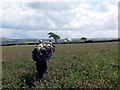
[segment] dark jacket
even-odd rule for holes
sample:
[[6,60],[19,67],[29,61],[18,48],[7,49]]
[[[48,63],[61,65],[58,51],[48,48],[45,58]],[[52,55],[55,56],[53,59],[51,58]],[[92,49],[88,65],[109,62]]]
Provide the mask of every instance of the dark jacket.
[[49,58],[50,59],[53,53],[52,48],[53,47],[49,46],[48,45],[47,50]]
[[46,61],[48,57],[49,57],[47,52],[45,48],[44,49],[43,47],[39,49],[38,52],[38,60],[36,62],[40,63],[38,62],[42,61]]

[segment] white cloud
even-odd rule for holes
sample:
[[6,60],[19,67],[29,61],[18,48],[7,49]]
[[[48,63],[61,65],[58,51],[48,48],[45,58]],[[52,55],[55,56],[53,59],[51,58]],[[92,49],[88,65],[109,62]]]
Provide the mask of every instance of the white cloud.
[[[98,6],[94,7],[96,6],[92,6],[92,8],[97,8],[95,9],[95,10],[87,8],[86,9],[80,8],[81,6],[78,7],[74,10],[72,11],[74,12],[76,16],[70,24],[71,27],[74,27],[78,29],[83,29],[87,30],[87,29],[91,30],[89,29],[94,30],[92,29],[101,30],[101,29],[104,30],[109,29],[110,26],[112,29],[116,29],[117,27],[117,17],[118,13],[116,9],[118,9],[116,8],[118,7],[113,4],[109,4],[109,6],[107,2],[107,7],[108,7],[106,11],[104,12],[99,12],[99,8],[98,8],[95,7],[99,7]],[[106,4],[104,4],[105,8],[106,6]],[[112,10],[111,8],[113,7],[114,9]],[[100,6],[101,4],[98,5]],[[101,5],[103,6],[103,4]],[[89,6],[88,4],[87,6]]]
[[[24,32],[26,34],[25,37],[39,37],[38,35],[40,35],[37,33],[41,33],[41,35],[40,37],[47,37],[47,33],[51,30],[59,34],[63,37],[67,37],[69,34],[69,37],[78,37],[82,36],[93,37],[99,36],[100,37],[117,37],[116,30],[117,30],[118,22],[118,9],[117,4],[115,3],[104,2],[96,3],[88,2],[90,3],[85,2],[77,3],[48,3],[50,2],[44,3],[39,2],[35,3],[8,3],[0,4],[0,17],[2,22],[0,24],[1,28],[2,28],[4,33],[10,32],[9,34],[3,34],[3,36],[8,37],[6,36],[14,37],[12,30],[18,37],[22,36],[20,34]],[[109,33],[108,36],[104,35],[103,34],[104,31]],[[61,29],[60,31],[58,30]],[[11,28],[11,32],[10,30]]]
[[[89,0],[91,1],[87,0],[34,0],[34,2],[83,2],[81,1],[88,2],[103,2],[105,0]],[[4,0],[0,1],[1,2],[33,2],[33,0],[16,0],[18,1],[14,0]],[[107,0],[105,1],[112,2],[118,2],[118,0]]]

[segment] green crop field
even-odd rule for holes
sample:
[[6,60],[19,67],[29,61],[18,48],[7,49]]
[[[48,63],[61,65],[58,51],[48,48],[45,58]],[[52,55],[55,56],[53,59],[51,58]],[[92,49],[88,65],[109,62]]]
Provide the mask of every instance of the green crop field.
[[26,46],[28,45],[22,46],[3,46],[2,49],[2,59],[3,57],[2,64],[2,84],[3,88],[26,88],[26,89],[30,87],[33,88],[117,88],[115,89],[120,88],[119,80],[118,76],[119,78],[120,75],[118,74],[120,67],[118,64],[118,43],[117,42],[113,42],[109,43],[93,43],[85,44],[87,43],[79,44],[56,44],[56,50],[49,63],[48,62],[48,67],[47,72],[44,76],[40,82],[34,81],[34,77],[36,72],[35,66],[35,62],[32,60],[31,56],[31,52],[34,46]]

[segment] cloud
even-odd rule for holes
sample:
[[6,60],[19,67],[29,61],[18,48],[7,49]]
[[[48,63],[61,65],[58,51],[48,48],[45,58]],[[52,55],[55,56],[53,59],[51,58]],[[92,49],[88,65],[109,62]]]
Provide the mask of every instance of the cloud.
[[[26,36],[22,36],[24,37],[47,37],[47,33],[51,30],[59,34],[63,37],[68,37],[66,36],[73,37],[79,37],[82,35],[86,36],[87,37],[96,37],[97,35],[100,37],[117,37],[116,31],[118,26],[118,8],[116,3],[106,2],[95,2],[97,3],[89,2],[78,2],[80,3],[73,2],[69,3],[63,2],[53,2],[55,3],[49,2],[32,2],[22,3],[18,3],[12,2],[14,3],[5,3],[1,5],[0,6],[0,27],[4,33],[7,33],[9,30],[11,34],[10,35],[6,34],[3,34],[3,36],[7,36],[14,37],[13,33],[14,34],[17,34],[17,37],[22,37],[21,33]],[[110,33],[108,36],[102,34],[101,33],[105,31]],[[37,33],[41,33],[41,36],[37,36],[40,35]],[[113,34],[111,34],[112,31]]]
[[60,3],[56,2],[32,2],[34,3],[29,3],[27,6],[33,9],[37,9],[43,11],[43,10],[48,11],[63,11],[71,9],[71,7],[68,2],[58,2]]
[[16,29],[15,31],[11,30],[6,29],[8,30],[0,28],[0,30],[1,36],[0,37],[5,37],[8,38],[9,36],[9,38],[13,37],[14,38],[13,34],[14,36],[14,32],[16,32]]
[[[107,4],[108,9],[107,7],[107,9],[103,8],[107,11],[103,12],[99,12],[99,8],[94,9],[96,10],[90,9],[89,8],[87,9],[80,8],[80,6],[78,7],[74,10],[72,11],[74,12],[76,16],[72,21],[70,24],[70,26],[78,29],[82,29],[87,30],[87,29],[91,30],[89,29],[94,30],[94,29],[98,30],[102,30],[100,29],[104,30],[112,28],[110,29],[116,29],[117,27],[117,13],[118,13],[116,9],[118,8],[117,7],[117,6],[113,4],[111,5],[110,3],[109,5]],[[95,6],[98,7],[98,5],[101,6],[99,5],[103,6],[102,2],[101,4],[99,4]],[[114,9],[110,10],[112,9],[110,8],[114,8]],[[106,4],[103,5],[106,6]],[[94,5],[93,8],[95,8]],[[115,9],[116,10],[114,11],[112,10],[114,10]]]

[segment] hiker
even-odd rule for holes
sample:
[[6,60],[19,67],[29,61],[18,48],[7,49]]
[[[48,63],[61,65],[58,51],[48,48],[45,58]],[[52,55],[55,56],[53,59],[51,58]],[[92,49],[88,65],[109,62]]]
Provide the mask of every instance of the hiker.
[[55,51],[55,45],[47,44],[47,46],[44,46],[47,51],[49,57],[48,57],[47,61],[48,63],[50,59]]
[[48,60],[49,61],[53,53],[53,49],[52,51],[53,48],[52,45],[48,44],[47,47],[48,57],[49,55]]
[[52,45],[52,41],[50,40],[49,39],[49,44]]
[[38,44],[37,42],[36,46],[32,52],[32,56],[34,61],[36,61],[36,66],[38,78],[39,81],[43,76],[47,69],[47,62],[46,61],[48,58],[49,57],[47,52],[45,48],[43,47],[42,43],[40,43]]

